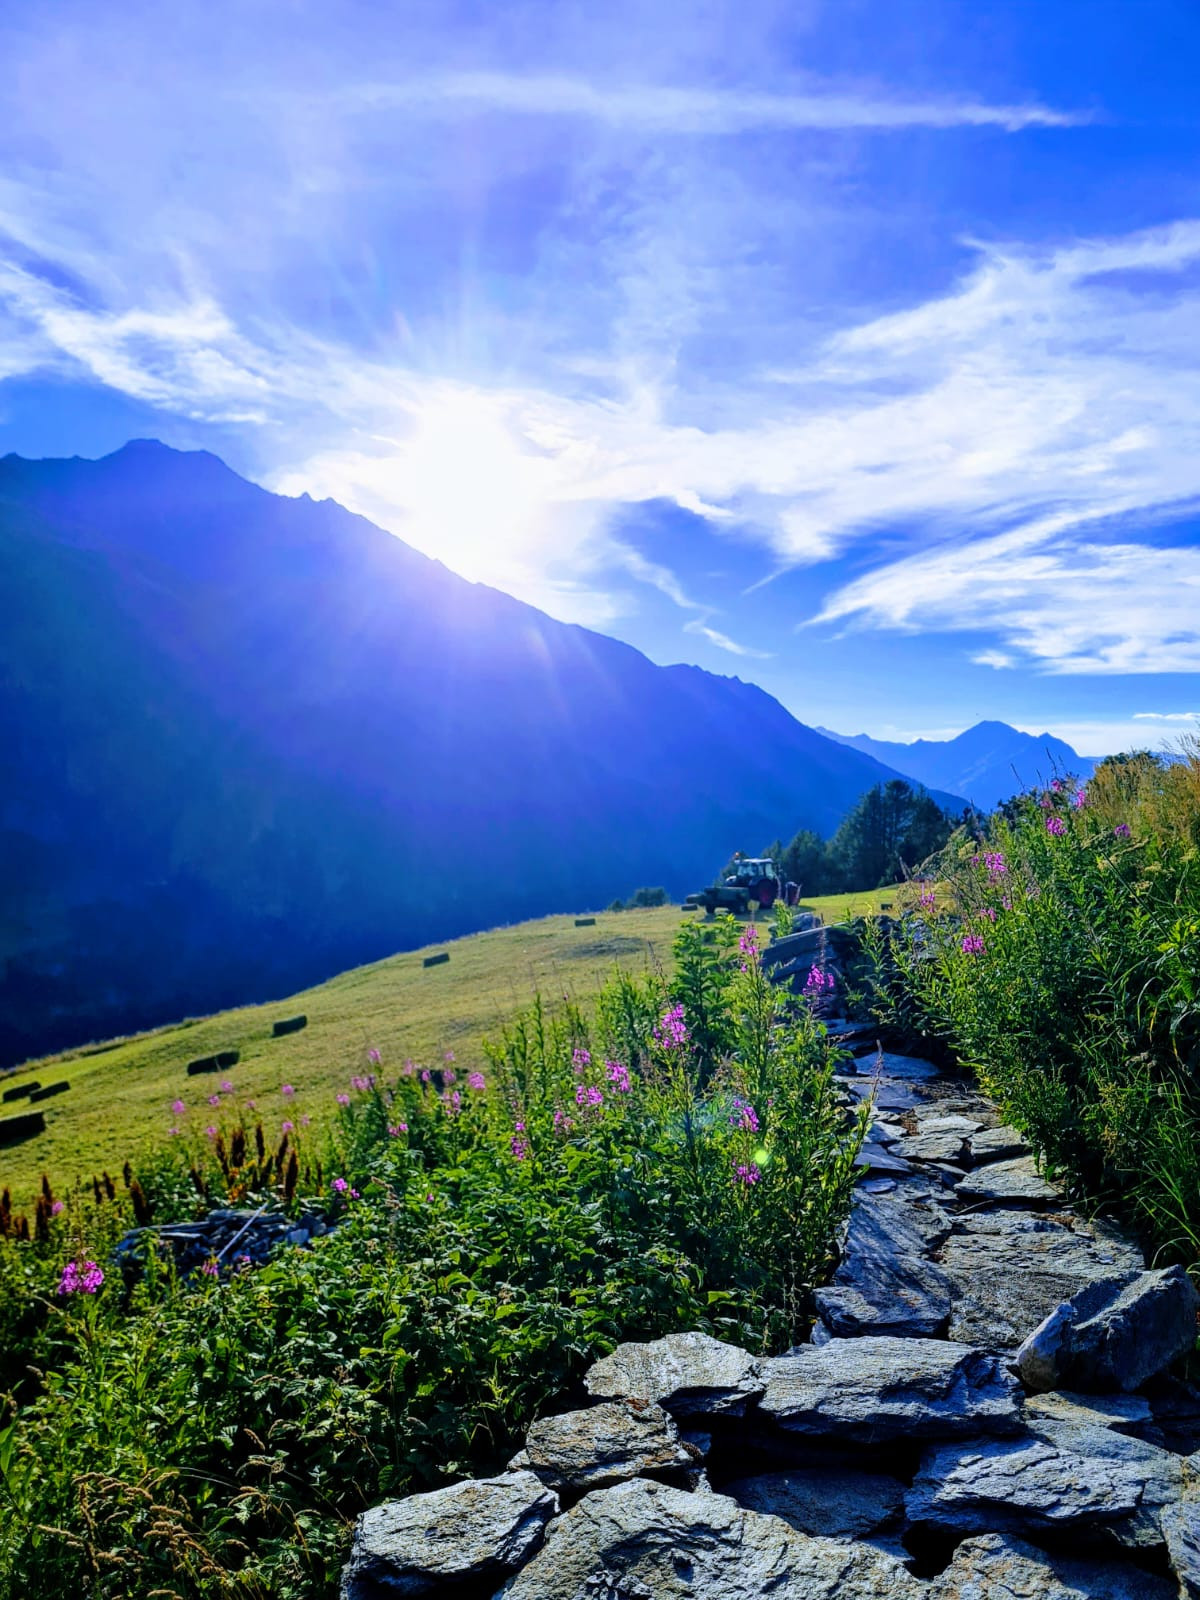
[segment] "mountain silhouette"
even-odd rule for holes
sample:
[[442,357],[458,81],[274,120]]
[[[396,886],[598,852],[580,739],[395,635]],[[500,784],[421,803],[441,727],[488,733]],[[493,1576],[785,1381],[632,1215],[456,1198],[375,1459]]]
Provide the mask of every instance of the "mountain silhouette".
[[826,737],[870,755],[930,789],[947,789],[987,811],[1002,801],[1059,775],[1087,779],[1095,768],[1096,759],[1079,755],[1069,744],[1047,733],[1035,736],[1020,731],[1001,721],[982,721],[953,738],[943,741],[920,739],[910,743],[880,741],[863,734],[845,735],[823,728],[817,730]]
[[6,757],[0,782],[0,1061],[292,990],[347,967],[445,937],[549,912],[600,906],[641,883],[662,883],[676,896],[707,883],[732,851],[807,826],[828,834],[863,791],[896,773],[801,724],[760,688],[685,665],[658,667],[633,648],[461,578],[335,502],[276,496],[241,478],[214,456],[137,440],[99,461],[0,459],[0,733]]

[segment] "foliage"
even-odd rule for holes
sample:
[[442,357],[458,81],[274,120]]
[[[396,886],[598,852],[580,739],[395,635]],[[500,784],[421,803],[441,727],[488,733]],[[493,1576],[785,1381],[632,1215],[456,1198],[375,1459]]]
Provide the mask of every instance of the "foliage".
[[885,1019],[941,1039],[978,1072],[1051,1170],[1062,1175],[1082,1198],[1123,1208],[1164,1259],[1200,1260],[1200,811],[1200,745],[1171,761],[1143,754],[1101,764],[1085,789],[1057,778],[1047,790],[1006,808],[951,871],[957,916],[938,915],[932,905],[886,948],[875,938],[877,1005]]
[[607,909],[614,912],[619,911],[662,907],[668,904],[667,890],[663,887],[644,887],[638,887],[626,902],[616,898]]
[[[379,1498],[502,1467],[533,1417],[570,1394],[587,1364],[619,1342],[697,1326],[765,1351],[787,1345],[802,1331],[848,1204],[864,1125],[840,1109],[833,1094],[834,1050],[808,1008],[765,983],[752,929],[722,918],[680,927],[673,975],[616,973],[592,1008],[534,1003],[491,1036],[473,1065],[446,1051],[435,1065],[383,1064],[375,1047],[344,1091],[328,1133],[302,1125],[286,1083],[278,1091],[289,1125],[277,1145],[231,1086],[203,1131],[186,1118],[168,1148],[101,1197],[77,1190],[28,1240],[0,1239],[0,1308],[9,1394],[0,1411],[0,1583],[29,1596],[72,1589],[105,1600],[156,1596],[290,1600],[333,1593],[351,1518]],[[139,1270],[122,1275],[111,1261],[112,1241],[133,1218],[133,1184],[157,1221],[200,1213],[222,1199],[322,1212],[335,1227],[309,1249],[282,1247],[265,1267],[224,1263],[183,1280],[146,1239]]]

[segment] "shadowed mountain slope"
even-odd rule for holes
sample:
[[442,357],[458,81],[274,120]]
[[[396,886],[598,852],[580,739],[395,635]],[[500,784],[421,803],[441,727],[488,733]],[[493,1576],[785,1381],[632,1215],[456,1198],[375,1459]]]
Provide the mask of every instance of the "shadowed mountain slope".
[[0,784],[0,1060],[286,991],[395,950],[511,920],[604,903],[640,882],[663,883],[677,896],[707,880],[732,850],[807,825],[827,834],[862,792],[894,772],[802,725],[761,689],[686,666],[658,667],[632,648],[463,579],[335,503],[277,497],[239,477],[216,458],[139,440],[100,461],[0,459],[0,737],[6,754]]

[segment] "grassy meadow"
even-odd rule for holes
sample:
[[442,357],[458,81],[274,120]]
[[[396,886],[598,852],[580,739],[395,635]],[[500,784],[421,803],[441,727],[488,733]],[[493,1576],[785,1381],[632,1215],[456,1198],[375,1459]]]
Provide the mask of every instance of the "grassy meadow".
[[[46,1134],[0,1151],[0,1188],[9,1187],[17,1210],[29,1204],[44,1172],[60,1190],[167,1142],[171,1126],[202,1128],[212,1115],[207,1100],[227,1080],[242,1104],[251,1099],[268,1129],[273,1118],[309,1116],[317,1133],[338,1110],[334,1096],[366,1065],[368,1050],[379,1050],[387,1074],[407,1058],[436,1061],[449,1048],[467,1068],[481,1060],[481,1039],[496,1032],[538,992],[550,1000],[566,995],[582,1004],[591,1000],[618,965],[631,972],[670,965],[671,942],[681,919],[694,914],[669,906],[596,915],[595,927],[575,928],[573,916],[555,916],[492,930],[356,968],[300,993],[266,1005],[248,1006],[106,1044],[92,1045],[27,1064],[1,1080],[6,1089],[35,1077],[44,1084],[66,1078],[71,1090],[44,1103]],[[831,924],[899,899],[901,890],[882,890],[816,898],[803,905]],[[215,1074],[187,1077],[186,1062],[227,1048],[240,1051],[239,1065]],[[301,1012],[309,1017],[306,1030],[272,1039],[273,1021]],[[422,957],[443,948],[451,953],[450,963],[426,969]],[[287,1107],[279,1095],[284,1083],[297,1090]],[[170,1110],[178,1097],[190,1108],[181,1119]],[[25,1109],[19,1101],[4,1113]]]

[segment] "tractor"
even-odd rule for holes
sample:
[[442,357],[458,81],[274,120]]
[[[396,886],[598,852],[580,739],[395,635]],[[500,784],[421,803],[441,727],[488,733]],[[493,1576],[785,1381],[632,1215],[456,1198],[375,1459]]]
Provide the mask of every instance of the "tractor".
[[734,871],[720,884],[688,896],[685,905],[704,908],[711,916],[718,908],[744,915],[752,905],[768,911],[782,895],[789,904],[796,904],[800,886],[790,883],[782,884],[774,861],[764,858],[746,858],[738,856],[734,860]]

